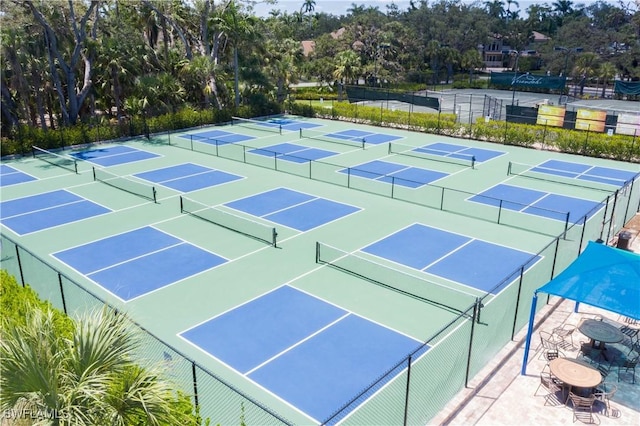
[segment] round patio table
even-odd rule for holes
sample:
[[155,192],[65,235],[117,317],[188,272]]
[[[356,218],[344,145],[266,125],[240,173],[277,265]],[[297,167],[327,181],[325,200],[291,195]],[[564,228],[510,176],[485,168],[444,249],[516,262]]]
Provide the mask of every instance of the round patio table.
[[592,346],[595,346],[595,342],[599,342],[599,349],[604,349],[604,343],[616,343],[622,341],[624,338],[624,334],[616,327],[602,321],[590,319],[582,321],[578,328],[580,332],[592,340]]
[[573,359],[559,357],[559,358],[554,359],[549,363],[549,367],[552,374],[558,379],[569,386],[583,388],[593,388],[600,384],[602,380],[602,376],[600,372],[586,363]]

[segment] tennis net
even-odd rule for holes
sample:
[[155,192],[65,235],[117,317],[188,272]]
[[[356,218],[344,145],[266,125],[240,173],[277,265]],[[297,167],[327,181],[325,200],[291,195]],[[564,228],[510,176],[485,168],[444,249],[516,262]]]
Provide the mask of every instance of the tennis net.
[[406,273],[344,251],[320,242],[316,242],[316,262],[326,264],[369,282],[427,303],[458,313],[466,313],[475,302],[478,295],[471,294],[425,280],[416,276]]
[[299,128],[299,137],[317,140],[327,142],[346,145],[353,146],[364,149],[366,141],[364,137],[349,137],[345,135],[335,134],[328,134],[321,132],[308,129]]
[[104,169],[93,167],[93,175],[94,181],[98,181],[132,194],[157,202],[156,197],[156,191],[155,187],[139,182],[133,180],[123,176],[119,176],[109,172]]
[[282,134],[282,128],[281,124],[276,123],[268,121],[263,121],[233,116],[231,121],[232,125],[235,125],[252,129],[257,130]]
[[44,161],[48,163],[62,168],[73,172],[77,174],[78,172],[77,165],[77,161],[75,158],[68,156],[54,153],[36,146],[32,146],[32,153],[33,157]]
[[277,246],[277,234],[276,229],[267,225],[214,208],[188,198],[184,196],[180,196],[180,209],[181,213],[185,213],[233,231],[268,243],[275,247]]
[[513,162],[509,162],[508,166],[507,175],[512,175],[568,185],[606,192],[610,193],[621,187],[625,186],[628,183],[622,180],[608,179],[609,183],[602,180],[591,180],[587,175],[579,176],[566,170],[562,170],[546,167]]
[[427,148],[418,148],[397,143],[389,142],[388,153],[393,154],[409,156],[434,161],[454,164],[474,168],[476,159],[475,156],[461,153],[454,153]]

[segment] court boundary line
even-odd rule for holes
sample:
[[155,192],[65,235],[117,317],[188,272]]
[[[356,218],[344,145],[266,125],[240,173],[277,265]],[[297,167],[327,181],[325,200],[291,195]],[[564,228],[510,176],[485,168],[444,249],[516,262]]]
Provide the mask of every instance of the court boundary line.
[[352,314],[346,309],[344,314],[338,318],[326,324],[305,337],[299,340],[295,343],[287,347],[275,355],[259,364],[250,370],[244,373],[241,373],[242,375],[247,376],[267,365],[278,358],[310,340],[342,321],[344,319]]
[[[26,172],[14,167],[15,166],[10,166],[7,164],[1,164],[13,170],[12,172],[8,173],[0,173],[0,178],[3,176],[8,175],[15,174],[17,173],[26,175],[33,178],[38,181],[41,180],[52,178],[53,177],[40,178],[30,173]],[[68,174],[61,174],[58,176],[68,176]],[[27,183],[25,182],[20,182],[23,183]]]

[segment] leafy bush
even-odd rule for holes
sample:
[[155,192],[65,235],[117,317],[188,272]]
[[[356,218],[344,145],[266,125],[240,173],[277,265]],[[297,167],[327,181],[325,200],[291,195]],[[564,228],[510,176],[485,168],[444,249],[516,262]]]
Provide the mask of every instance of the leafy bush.
[[28,285],[22,286],[18,284],[14,276],[10,275],[6,270],[0,270],[0,318],[2,318],[2,331],[7,327],[13,327],[26,324],[27,313],[37,308],[46,311],[53,311],[55,327],[61,336],[70,337],[74,328],[73,321],[62,312],[54,308],[50,302],[40,300],[38,294]]

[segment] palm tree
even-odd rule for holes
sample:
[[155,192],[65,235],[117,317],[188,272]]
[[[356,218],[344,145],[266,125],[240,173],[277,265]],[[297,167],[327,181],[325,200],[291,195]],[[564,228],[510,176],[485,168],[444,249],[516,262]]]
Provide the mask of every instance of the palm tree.
[[506,12],[503,5],[503,0],[493,0],[484,2],[485,8],[487,12],[492,18],[501,19],[505,16]]
[[305,0],[303,4],[300,9],[300,12],[301,16],[306,14],[307,15],[308,15],[309,24],[311,27],[311,15],[314,10],[315,10],[315,6],[316,2],[313,0]]
[[[341,83],[350,82],[354,80],[360,73],[360,57],[353,50],[346,50],[337,54],[335,58],[335,67],[333,73],[333,77]],[[339,100],[341,100],[342,93],[341,89],[343,84],[340,84],[339,89]]]
[[221,15],[217,18],[217,22],[222,29],[231,45],[233,50],[234,78],[235,103],[236,109],[240,103],[239,80],[239,69],[238,46],[241,41],[252,38],[256,34],[255,27],[255,18],[242,14],[235,1],[230,1],[225,9],[223,10]]
[[602,63],[598,69],[598,78],[603,80],[602,97],[604,98],[606,95],[606,90],[608,81],[615,77],[617,71],[614,65],[610,62]]
[[594,53],[588,52],[581,55],[577,58],[576,63],[574,69],[574,75],[580,79],[580,94],[582,95],[584,92],[584,87],[589,79],[594,73],[598,66],[598,56]]
[[479,52],[475,49],[471,49],[464,52],[460,59],[460,63],[461,67],[469,70],[469,83],[472,84],[473,74],[473,70],[477,68],[482,68],[483,64],[482,58]]
[[160,371],[153,368],[142,368],[131,361],[139,345],[129,319],[124,315],[107,309],[82,316],[76,323],[70,337],[62,335],[55,323],[53,310],[30,309],[24,324],[11,323],[3,317],[3,333],[0,342],[0,356],[3,361],[0,366],[0,409],[5,410],[29,410],[33,413],[40,412],[55,417],[50,424],[99,425],[117,425],[140,424],[156,425],[189,422],[190,416],[180,413],[175,404],[175,396],[168,383],[160,379]]
[[507,4],[506,17],[507,15],[507,23],[510,19],[512,20],[516,18],[518,13],[518,11],[511,12],[511,5],[514,4],[517,8],[519,7],[519,3],[517,1],[513,0],[506,0]]

